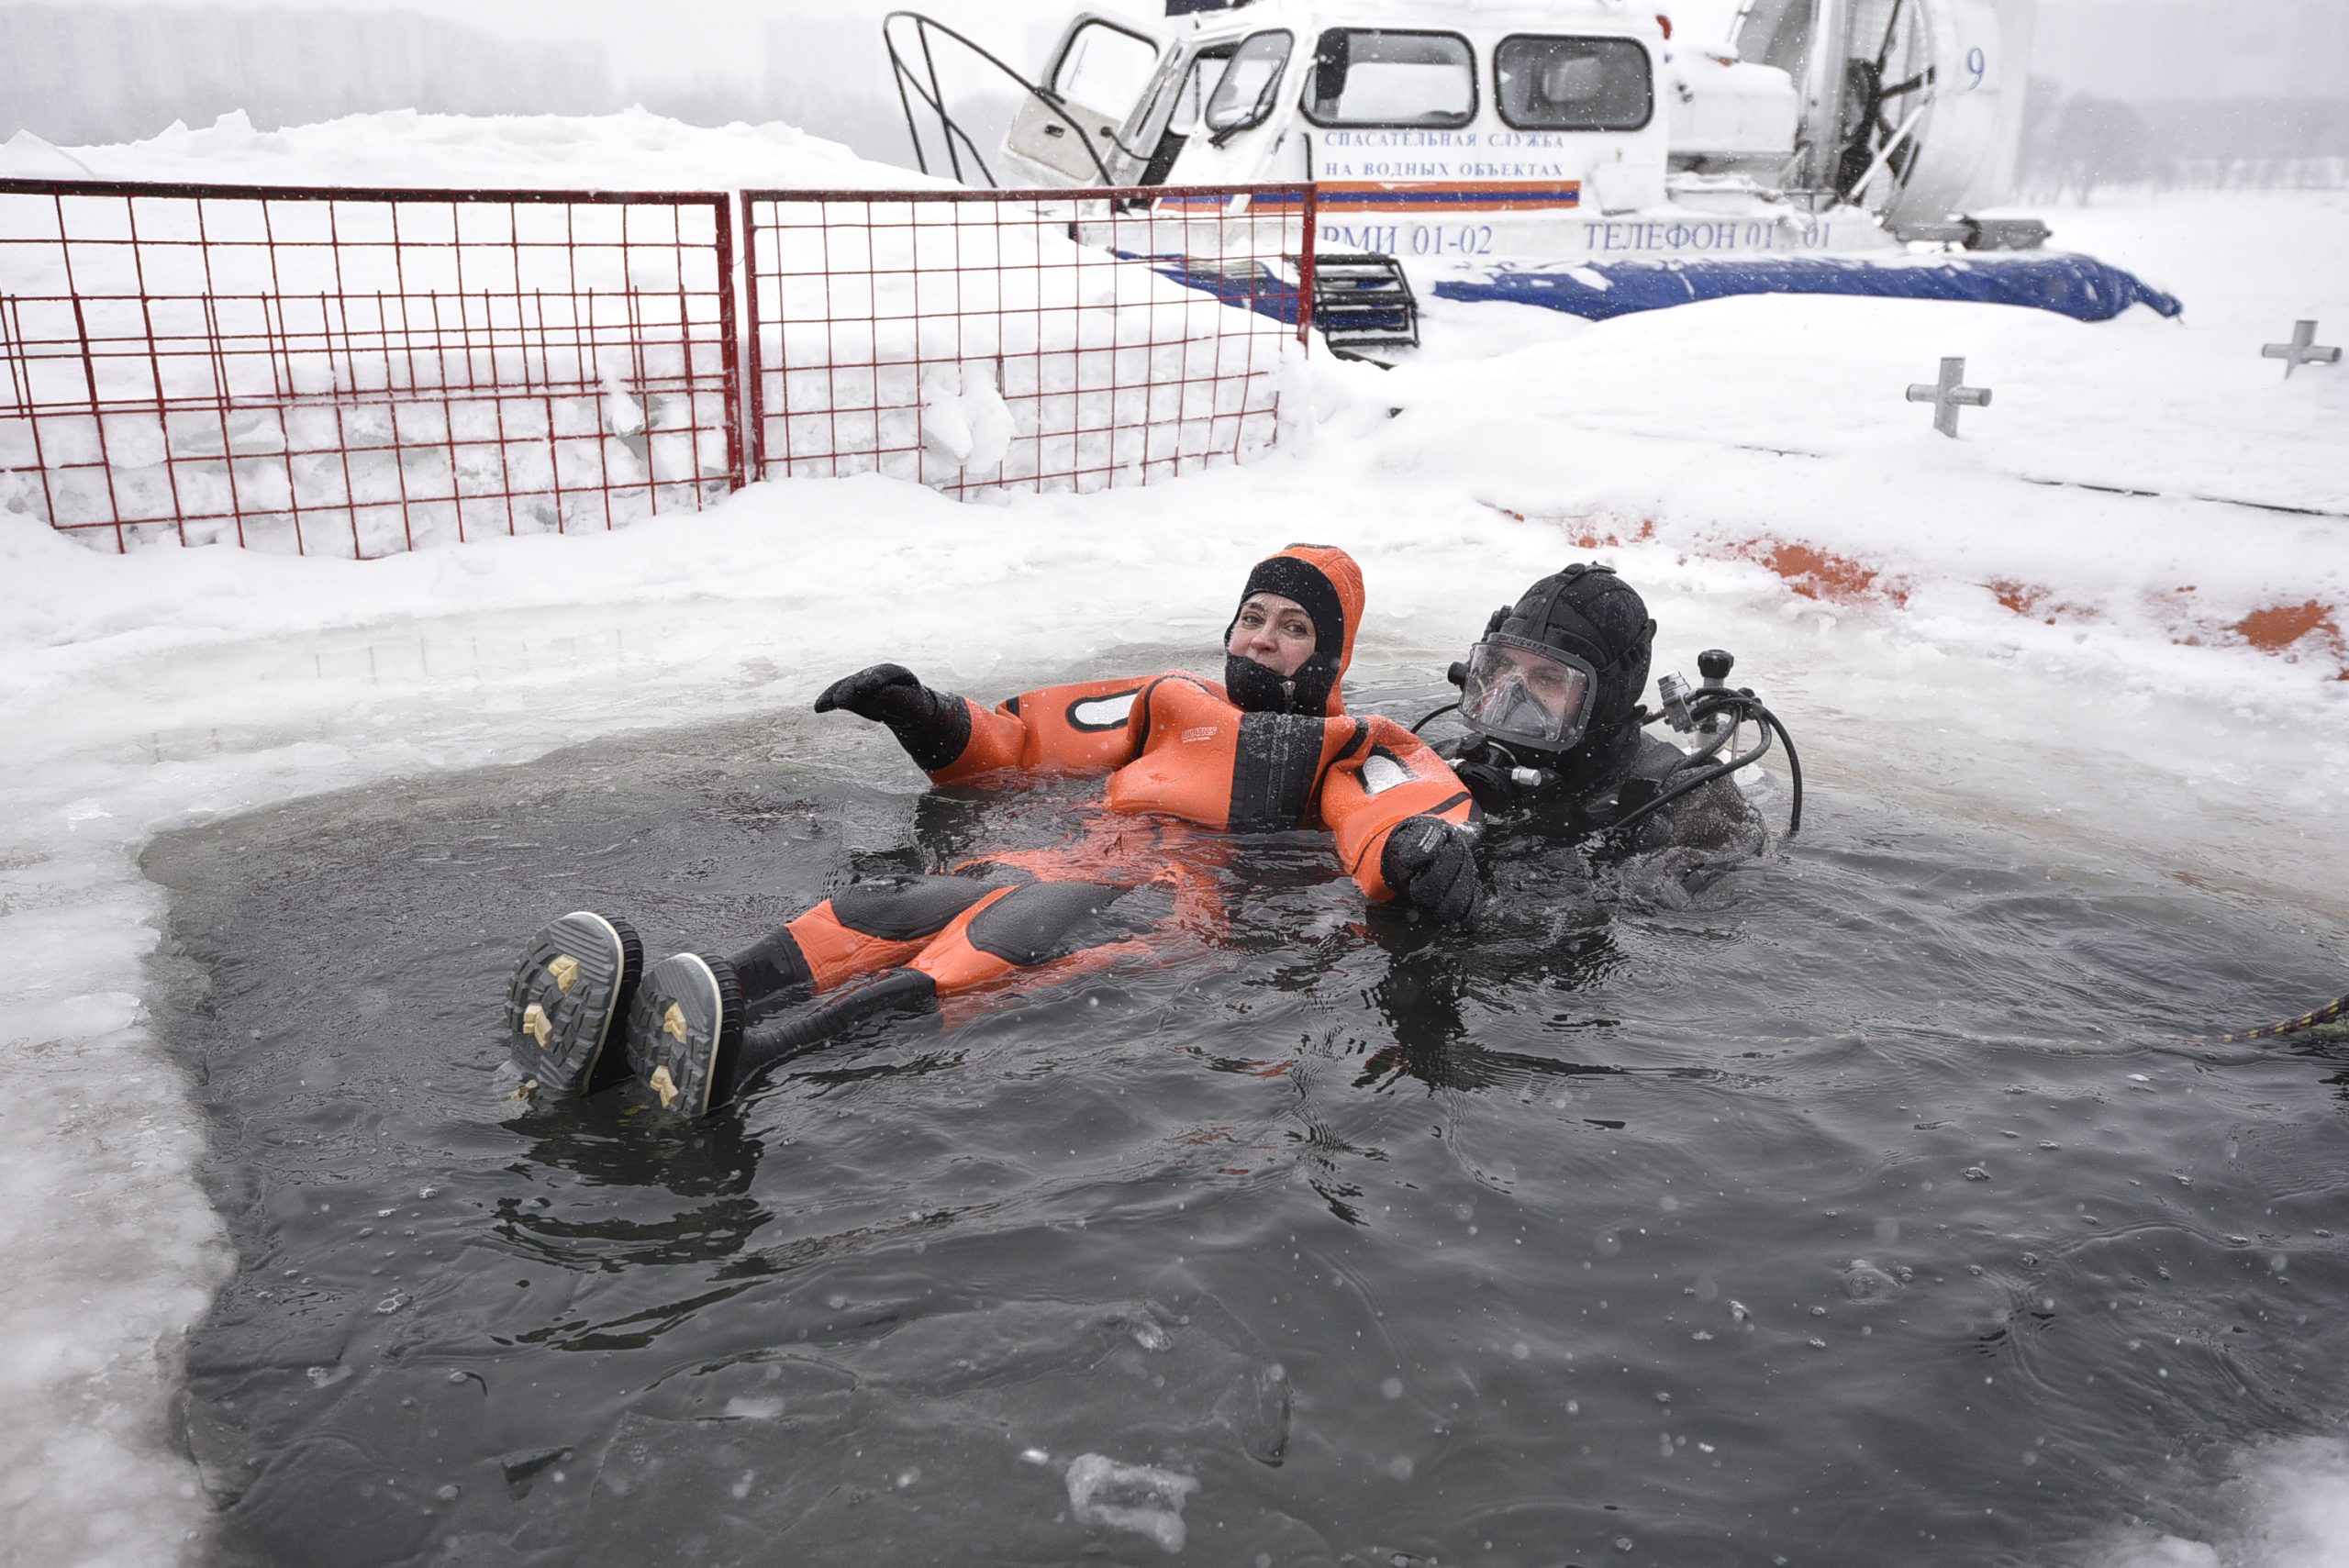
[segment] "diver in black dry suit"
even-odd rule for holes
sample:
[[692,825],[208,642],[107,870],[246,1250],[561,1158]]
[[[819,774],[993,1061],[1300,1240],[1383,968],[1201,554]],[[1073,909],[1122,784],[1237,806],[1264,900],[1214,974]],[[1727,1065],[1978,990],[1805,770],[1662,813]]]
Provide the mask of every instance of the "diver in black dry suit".
[[[1665,882],[1760,852],[1765,839],[1763,818],[1729,775],[1765,754],[1775,728],[1794,762],[1790,738],[1752,694],[1726,686],[1731,658],[1715,650],[1699,656],[1706,684],[1694,690],[1670,674],[1659,685],[1664,712],[1653,715],[1642,707],[1656,628],[1640,595],[1609,567],[1577,563],[1533,584],[1514,605],[1495,611],[1467,662],[1452,667],[1466,734],[1437,744],[1487,817],[1487,860],[1519,853],[1507,840],[1522,832],[1566,842],[1593,841],[1619,859],[1637,858]],[[1660,717],[1695,737],[1687,751],[1645,728]],[[1742,721],[1759,737],[1748,751],[1732,751]],[[1793,822],[1799,826],[1799,766],[1796,766]]]
[[[1465,1020],[1472,996],[1514,987],[1534,962],[1553,984],[1604,973],[1616,956],[1606,916],[1619,906],[1682,907],[1710,880],[1757,855],[1767,839],[1763,817],[1730,775],[1766,753],[1771,730],[1786,744],[1793,790],[1787,832],[1800,825],[1801,780],[1792,744],[1776,719],[1751,693],[1726,685],[1731,657],[1714,650],[1698,657],[1706,684],[1693,690],[1673,674],[1659,683],[1662,714],[1642,708],[1656,628],[1640,595],[1608,567],[1578,563],[1532,584],[1515,604],[1495,611],[1467,661],[1452,668],[1464,734],[1435,742],[1484,814],[1476,860],[1492,888],[1475,940],[1462,942],[1426,933],[1400,939],[1390,970],[1370,995],[1394,1029],[1395,1042],[1363,1061],[1359,1086],[1406,1075],[1451,1088],[1482,1088],[1500,1075],[1568,1076],[1620,1071],[1484,1046]],[[1661,718],[1689,738],[1678,745],[1646,728]],[[1449,706],[1420,719],[1418,730],[1453,709]]]

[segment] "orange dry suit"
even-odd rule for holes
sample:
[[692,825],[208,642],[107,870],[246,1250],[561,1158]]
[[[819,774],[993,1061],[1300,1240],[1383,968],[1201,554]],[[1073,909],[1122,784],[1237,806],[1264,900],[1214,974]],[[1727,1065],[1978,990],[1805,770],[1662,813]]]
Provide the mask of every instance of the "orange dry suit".
[[1292,678],[1230,655],[1222,684],[1183,672],[1063,685],[1021,694],[992,707],[923,687],[898,666],[876,666],[836,684],[818,707],[845,706],[886,723],[935,784],[1016,784],[1021,777],[1107,773],[1100,813],[1075,845],[992,855],[947,875],[846,887],[734,960],[752,1022],[793,994],[827,993],[887,971],[885,983],[857,985],[852,1007],[821,1007],[788,1030],[808,1045],[881,1002],[924,1004],[1015,974],[1054,979],[1156,948],[1174,933],[1210,930],[1221,918],[1211,879],[1196,866],[1198,829],[1251,834],[1326,827],[1343,867],[1374,903],[1389,901],[1435,847],[1467,867],[1466,835],[1477,809],[1451,767],[1407,728],[1386,717],[1346,715],[1339,683],[1349,662],[1364,600],[1358,568],[1341,550],[1295,545],[1258,565],[1243,593],[1274,592],[1302,603],[1315,622],[1316,651]]

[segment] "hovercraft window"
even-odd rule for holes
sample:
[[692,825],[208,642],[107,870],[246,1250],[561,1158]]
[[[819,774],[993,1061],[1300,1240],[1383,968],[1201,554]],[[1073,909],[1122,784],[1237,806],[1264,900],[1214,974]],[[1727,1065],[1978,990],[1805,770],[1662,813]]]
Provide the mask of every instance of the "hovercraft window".
[[1158,63],[1158,47],[1140,35],[1107,22],[1095,20],[1085,23],[1071,35],[1052,73],[1052,90],[1061,102],[1079,106],[1103,115],[1125,116],[1152,79]]
[[1461,128],[1473,121],[1477,106],[1474,53],[1466,39],[1453,34],[1369,28],[1331,28],[1320,34],[1305,101],[1305,114],[1314,124],[1332,128]]
[[1293,38],[1286,29],[1256,33],[1242,40],[1207,106],[1203,118],[1209,130],[1220,133],[1235,132],[1262,123],[1272,111],[1274,95],[1291,52]]
[[1514,36],[1502,41],[1495,55],[1497,104],[1501,120],[1513,128],[1533,130],[1633,131],[1648,126],[1653,112],[1653,72],[1646,50],[1628,39]]
[[1199,132],[1209,103],[1213,101],[1231,59],[1230,49],[1204,50],[1192,61],[1178,90],[1175,105],[1167,121],[1165,134],[1187,138]]

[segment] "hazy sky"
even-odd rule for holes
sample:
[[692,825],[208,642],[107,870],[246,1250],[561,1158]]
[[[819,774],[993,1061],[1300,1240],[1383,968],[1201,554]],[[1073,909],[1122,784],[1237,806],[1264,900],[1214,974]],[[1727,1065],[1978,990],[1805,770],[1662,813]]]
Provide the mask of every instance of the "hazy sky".
[[[618,81],[674,81],[709,76],[758,77],[764,70],[763,40],[766,24],[803,14],[827,19],[868,16],[876,37],[885,14],[901,8],[927,11],[994,48],[999,40],[1013,44],[1012,62],[1031,69],[1041,62],[1019,57],[1016,45],[1035,28],[1061,23],[1079,10],[1163,16],[1163,0],[683,0],[659,6],[639,0],[44,0],[47,4],[83,6],[117,5],[271,6],[296,10],[415,10],[519,37],[594,38],[607,44]],[[1723,37],[1738,0],[1658,0],[1658,9],[1672,13],[1695,33]]]
[[1022,35],[1028,24],[1062,20],[1079,9],[1161,11],[1132,0],[682,0],[663,6],[642,0],[61,0],[71,7],[142,6],[361,11],[407,10],[437,16],[518,38],[543,37],[601,40],[611,55],[615,78],[620,81],[674,81],[713,76],[756,79],[765,72],[764,40],[766,24],[803,14],[827,19],[868,15],[876,38],[885,14],[899,7],[931,12],[985,41]]
[[[600,40],[611,54],[616,79],[625,81],[677,81],[700,76],[756,77],[763,70],[765,24],[802,14],[822,18],[869,17],[876,34],[883,15],[900,6],[931,12],[985,41],[1023,39],[1035,28],[1061,22],[1079,9],[1163,15],[1163,0],[683,0],[662,6],[639,0],[45,0],[73,6],[139,5],[272,6],[301,10],[417,10],[519,37],[547,36]],[[1724,38],[1740,0],[1654,0],[1658,9],[1672,15],[1687,37]],[[2041,0],[2047,9],[2085,9],[2110,0]],[[2216,14],[2239,9],[2246,0],[2193,0]],[[1040,61],[1014,59],[1025,68]]]
[[[613,81],[622,88],[715,79],[755,83],[767,74],[766,28],[798,15],[824,21],[831,40],[839,40],[842,24],[866,23],[876,41],[883,15],[902,6],[930,12],[996,48],[1021,68],[1033,71],[1057,27],[1079,9],[1163,16],[1163,0],[684,0],[663,6],[639,0],[42,0],[71,8],[136,6],[263,7],[306,10],[414,10],[519,38],[546,37],[601,42],[610,58]],[[2041,62],[2092,88],[2106,50],[2077,46],[2101,29],[2068,26],[2100,11],[2117,17],[2162,11],[2174,29],[2180,11],[2225,17],[2349,15],[2346,0],[2043,0],[2043,32],[2053,51],[2066,58]],[[1659,10],[1674,15],[1684,38],[1725,39],[1740,0],[1652,0]],[[2160,38],[2130,39],[2125,28],[2114,45],[2115,63],[2143,76],[2146,65],[2118,61],[2117,55],[2158,49]],[[876,43],[869,58],[841,64],[886,91]],[[2340,70],[2349,95],[2349,68],[2328,67],[2324,83],[2297,83],[2296,91],[2330,93],[2332,70]],[[2163,68],[2190,85],[2195,63],[2173,59]],[[2258,38],[2245,38],[2245,54],[2258,54]],[[2260,72],[2246,58],[2236,62],[2257,76]]]

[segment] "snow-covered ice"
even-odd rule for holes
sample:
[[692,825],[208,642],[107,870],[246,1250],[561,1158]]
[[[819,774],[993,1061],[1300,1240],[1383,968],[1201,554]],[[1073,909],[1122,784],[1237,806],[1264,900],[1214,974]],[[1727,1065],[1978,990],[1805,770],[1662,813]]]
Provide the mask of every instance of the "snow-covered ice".
[[2121,1529],[2099,1544],[2089,1568],[2330,1568],[2342,1562],[2349,1535],[2349,1448],[2337,1440],[2304,1440],[2271,1444],[2243,1455],[2234,1478],[2224,1488],[2224,1510],[2215,1541],[2188,1539],[2141,1529]]
[[[840,672],[894,657],[937,683],[993,698],[1028,677],[1125,664],[1132,645],[1212,647],[1245,565],[1291,539],[1342,543],[1364,562],[1371,601],[1357,668],[1434,689],[1492,606],[1564,561],[1597,553],[1640,584],[1661,625],[1659,672],[1720,645],[1795,727],[1816,783],[1997,819],[2028,819],[2078,867],[2143,865],[2299,923],[2348,931],[2349,692],[2340,620],[2349,580],[2349,372],[2282,375],[2256,351],[2306,316],[2349,334],[2349,195],[2220,197],[2054,215],[2063,237],[2185,296],[2182,325],[2139,315],[2101,328],[1977,306],[1737,300],[1592,327],[1506,306],[1437,306],[1422,361],[1390,373],[1317,358],[1300,394],[1319,427],[1265,462],[1143,489],[972,507],[880,477],[760,484],[711,511],[584,538],[504,539],[362,563],[173,546],[102,555],[0,510],[0,714],[11,764],[0,778],[0,940],[9,956],[0,1045],[13,1091],[0,1102],[0,1556],[30,1565],[184,1562],[207,1508],[168,1426],[181,1337],[230,1267],[222,1229],[189,1174],[203,1137],[140,1001],[164,904],[135,857],[160,829],[362,782],[518,761],[605,732],[800,705]],[[334,130],[335,152],[230,126],[72,155],[117,174],[349,180],[466,167],[480,183],[870,183],[779,127],[688,135],[651,122],[462,122],[375,116]],[[2276,1456],[2309,1540],[2143,1541],[2140,1562],[2224,1561],[2291,1568],[2344,1551],[2337,1451]],[[1958,353],[1999,395],[1950,444],[1899,392]],[[2262,613],[2318,606],[2297,638],[2262,649]],[[971,384],[933,390],[971,415],[974,448],[990,407]]]

